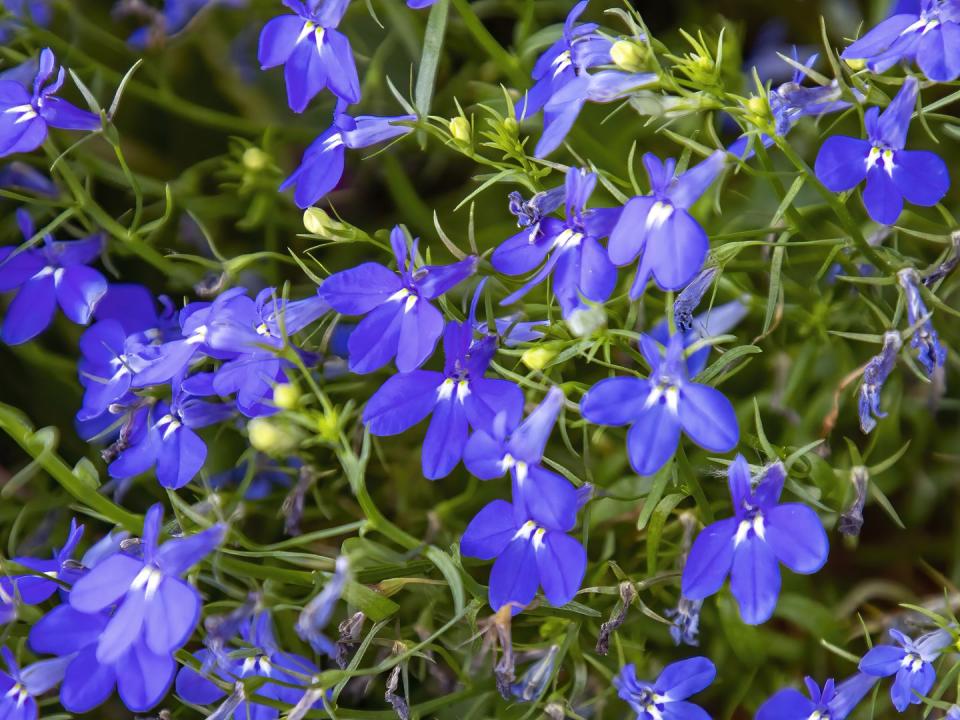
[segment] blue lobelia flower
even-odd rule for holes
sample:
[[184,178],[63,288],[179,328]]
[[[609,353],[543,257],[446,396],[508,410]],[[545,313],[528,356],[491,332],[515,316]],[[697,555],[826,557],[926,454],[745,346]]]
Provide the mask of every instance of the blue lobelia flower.
[[710,660],[704,657],[694,657],[667,665],[653,683],[637,679],[635,666],[631,663],[624,666],[613,681],[618,691],[618,696],[628,704],[636,714],[637,720],[709,720],[711,716],[698,706],[687,701],[689,697],[703,690],[712,683],[716,675],[716,668]]
[[862,382],[860,388],[858,406],[861,428],[864,433],[869,433],[876,427],[877,419],[885,418],[887,414],[880,410],[880,394],[884,384],[895,366],[897,357],[902,344],[899,332],[895,331],[889,331],[884,334],[883,349],[869,361],[864,369]]
[[75,583],[70,591],[70,604],[73,609],[86,614],[99,613],[115,605],[116,610],[100,635],[96,649],[96,658],[102,663],[116,662],[139,639],[144,639],[146,648],[156,655],[168,655],[185,644],[199,619],[201,601],[198,592],[179,577],[215,549],[224,537],[225,527],[218,525],[190,536],[168,540],[160,546],[159,541],[163,511],[161,504],[155,504],[146,513],[142,542],[143,558],[136,558],[121,552],[111,555],[98,564]]
[[322,632],[332,617],[334,610],[351,578],[348,556],[342,555],[337,558],[333,572],[324,588],[303,608],[298,618],[295,629],[299,637],[309,643],[316,653],[337,657],[337,646]]
[[111,318],[94,324],[81,336],[80,343],[81,358],[78,364],[78,372],[85,391],[82,405],[77,414],[77,420],[84,421],[94,419],[107,412],[110,406],[127,398],[133,378],[138,371],[145,369],[159,356],[159,347],[141,333],[127,334],[120,322]]
[[658,76],[651,73],[627,73],[609,70],[591,74],[588,69],[613,63],[610,52],[613,42],[599,31],[596,23],[576,23],[588,4],[587,0],[582,0],[572,8],[566,19],[561,37],[543,53],[536,63],[532,73],[535,83],[516,104],[515,115],[522,120],[544,109],[544,131],[535,149],[535,156],[543,158],[557,148],[570,130],[586,101],[603,103],[611,102],[624,96],[633,90],[655,82]]
[[406,5],[412,9],[423,9],[431,6],[435,4],[436,0],[407,0]]
[[898,271],[898,280],[906,296],[908,321],[915,329],[911,337],[911,347],[917,351],[917,358],[928,375],[932,375],[937,366],[945,366],[947,354],[946,350],[942,344],[930,318],[931,314],[924,303],[919,287],[919,276],[915,269],[909,268]]
[[[807,70],[813,67],[818,58],[818,54],[813,54],[800,68],[795,67],[792,80],[782,84],[768,93],[768,100],[773,117],[776,134],[785,136],[801,116],[819,116],[847,109],[851,106],[849,102],[841,100],[842,92],[836,79],[827,84],[814,87],[806,87],[802,84],[808,75]],[[854,94],[861,102],[865,97],[858,91],[854,90]],[[799,61],[795,47],[794,60]]]
[[4,646],[0,650],[7,672],[0,671],[0,716],[6,720],[38,720],[39,716],[36,698],[59,684],[62,679],[67,663],[61,658],[40,661],[21,669],[11,651]]
[[881,73],[902,61],[915,62],[927,77],[938,82],[950,82],[960,76],[960,5],[954,0],[922,0],[903,7],[896,8],[897,12],[883,21],[845,49],[841,56],[845,60],[863,60],[871,71]]
[[[695,306],[691,307],[692,298],[684,293],[696,282],[696,278],[678,297],[674,305],[674,316],[677,327],[683,334],[683,347],[688,347],[699,341],[727,333],[739,324],[748,313],[747,297],[712,307],[696,316],[691,315]],[[706,346],[688,356],[686,360],[688,375],[693,378],[705,368],[712,347]],[[670,335],[669,323],[665,319],[653,327],[649,334],[655,340],[665,346],[669,343]]]
[[307,208],[335,189],[341,179],[344,168],[346,149],[360,149],[410,133],[413,127],[395,124],[402,122],[413,122],[417,120],[416,115],[382,116],[364,115],[353,117],[345,113],[346,103],[338,101],[332,125],[312,142],[303,154],[300,165],[278,188],[283,191],[294,185],[294,200],[298,207]]
[[867,110],[865,118],[868,140],[842,136],[832,136],[822,144],[815,163],[815,175],[827,188],[835,192],[851,190],[866,179],[863,201],[869,215],[877,223],[893,225],[902,213],[904,199],[916,205],[933,206],[941,200],[949,188],[950,182],[947,166],[939,156],[929,151],[904,151],[908,131],[918,92],[917,78],[909,77],[883,113],[876,106]]
[[533,601],[540,586],[549,603],[558,608],[571,601],[580,587],[586,568],[586,552],[580,542],[566,534],[572,528],[572,524],[543,523],[532,516],[523,502],[515,498],[514,504],[498,499],[485,506],[469,523],[460,541],[460,550],[463,555],[484,560],[495,559],[490,575],[488,595],[491,607],[496,611],[510,605],[512,614],[516,614]]
[[329,306],[319,295],[292,302],[278,297],[276,288],[265,288],[259,292],[255,301],[245,297],[239,297],[233,311],[222,319],[211,324],[206,339],[206,345],[213,350],[233,355],[214,372],[209,388],[195,394],[211,394],[210,390],[223,397],[236,393],[236,406],[245,416],[252,417],[275,413],[278,409],[265,401],[271,397],[274,385],[285,379],[284,370],[293,367],[293,363],[278,356],[288,337],[298,333],[330,310]]
[[746,624],[761,624],[770,618],[776,606],[781,584],[779,562],[798,574],[816,573],[826,562],[829,548],[826,533],[819,518],[811,508],[799,503],[779,503],[785,477],[784,466],[779,462],[769,467],[756,486],[752,486],[749,466],[742,455],[738,455],[727,472],[735,516],[708,525],[694,540],[682,576],[682,594],[691,599],[703,599],[719,591],[729,573],[732,593],[739,604],[741,618]]
[[356,373],[370,373],[382,367],[395,357],[398,371],[407,373],[416,369],[431,356],[444,328],[443,316],[431,302],[473,274],[477,263],[476,257],[470,256],[454,264],[442,266],[434,265],[416,266],[417,241],[408,257],[406,232],[398,225],[391,231],[390,240],[399,271],[394,273],[382,264],[370,262],[336,273],[325,280],[318,293],[337,312],[347,315],[366,315],[349,337],[349,368]]
[[535,83],[516,104],[515,113],[519,119],[524,119],[538,112],[556,93],[593,66],[612,64],[610,52],[613,42],[598,31],[599,27],[596,23],[577,23],[578,18],[587,8],[589,0],[581,0],[572,7],[565,21],[562,34],[538,59],[531,73]]
[[919,704],[932,688],[935,681],[935,671],[932,663],[939,657],[942,651],[953,643],[951,632],[941,629],[925,634],[915,641],[896,629],[890,629],[889,633],[898,645],[877,645],[870,649],[860,661],[859,670],[864,673],[876,677],[896,676],[890,691],[891,700],[898,711],[903,713],[910,704]]
[[690,208],[710,186],[725,165],[725,153],[719,150],[680,176],[675,178],[675,160],[669,159],[664,163],[648,152],[643,160],[651,185],[651,195],[633,197],[624,207],[619,220],[610,235],[609,256],[615,265],[623,266],[631,263],[640,255],[640,263],[629,295],[633,299],[641,297],[651,273],[662,290],[677,290],[688,284],[701,269],[709,248],[708,235],[689,212]]
[[612,426],[631,425],[627,438],[627,448],[631,465],[640,475],[651,475],[664,466],[675,453],[682,431],[697,444],[712,452],[728,452],[735,447],[740,435],[735,412],[729,400],[715,388],[689,381],[687,365],[683,358],[684,335],[672,335],[663,356],[658,344],[648,336],[642,335],[639,347],[651,368],[650,378],[628,377],[607,378],[595,384],[581,399],[581,414],[592,423]]
[[838,684],[832,679],[828,679],[821,689],[815,681],[808,676],[805,681],[810,698],[806,697],[796,689],[789,688],[778,691],[760,706],[755,716],[755,720],[808,720],[812,718],[819,718],[823,720],[844,720],[877,682],[877,678],[862,673],[858,673]]
[[[240,629],[241,638],[249,647],[233,653],[223,653],[216,658],[210,649],[203,649],[193,654],[202,666],[201,673],[185,665],[179,672],[176,679],[176,693],[189,702],[198,705],[209,705],[225,697],[226,693],[210,679],[211,675],[229,683],[253,677],[263,678],[264,682],[255,691],[256,695],[292,706],[297,704],[304,694],[305,687],[318,672],[316,666],[304,657],[283,651],[274,637],[271,614],[267,611],[260,611]],[[234,720],[267,720],[279,717],[279,711],[273,707],[243,700],[233,712]]]
[[161,401],[152,406],[146,405],[135,410],[127,432],[127,446],[108,467],[109,476],[118,479],[132,478],[156,466],[157,479],[161,486],[172,489],[179,489],[191,481],[204,465],[207,452],[206,444],[194,430],[222,422],[233,413],[233,408],[228,404],[210,403],[190,397],[180,389],[176,389],[170,404]]
[[229,323],[232,318],[248,311],[251,301],[243,287],[237,287],[223,292],[212,302],[190,302],[179,314],[179,331],[176,338],[163,343],[145,368],[138,370],[133,377],[132,387],[139,388],[168,382],[177,377],[183,377],[196,360],[205,356],[220,359],[230,359],[235,353],[216,351],[208,345],[207,339],[212,327],[218,323]]
[[339,98],[349,104],[357,103],[360,99],[359,81],[349,39],[336,29],[347,9],[350,0],[283,0],[283,4],[297,14],[276,17],[265,25],[260,36],[258,58],[263,70],[285,64],[285,77],[289,107],[296,113],[304,111],[312,98],[327,87]]
[[0,21],[0,42],[7,43],[12,39],[14,32],[23,29],[25,25],[30,24],[40,27],[48,27],[52,20],[53,10],[51,0],[4,0],[4,6],[13,18]]
[[563,392],[554,386],[543,401],[521,424],[510,424],[507,412],[500,411],[489,428],[477,430],[469,439],[463,452],[464,463],[471,473],[482,480],[498,478],[509,472],[512,480],[514,505],[518,515],[551,529],[567,532],[574,527],[580,503],[576,490],[569,481],[543,467],[541,463],[546,445],[563,403]]
[[145,286],[131,283],[112,283],[95,308],[94,317],[98,320],[116,320],[127,335],[142,334],[144,340],[151,342],[163,342],[180,338],[180,327],[172,301],[166,296],[159,296],[161,309],[158,313],[157,300]]
[[500,304],[509,304],[518,300],[553,273],[553,290],[560,304],[564,318],[569,318],[575,311],[586,307],[582,298],[601,303],[608,299],[616,284],[616,270],[599,241],[610,233],[620,214],[619,208],[603,208],[587,210],[585,206],[596,184],[597,175],[584,169],[572,168],[567,172],[565,186],[566,220],[542,216],[539,208],[536,212],[536,219],[520,232],[502,243],[492,254],[491,263],[497,271],[512,275],[527,273],[543,263],[539,271],[519,289],[503,300]]
[[47,137],[48,127],[63,129],[92,131],[100,128],[102,124],[99,116],[80,109],[55,95],[63,85],[66,70],[61,66],[56,78],[52,83],[46,84],[54,72],[56,60],[52,51],[46,47],[41,52],[38,70],[32,84],[32,92],[18,82],[10,80],[0,80],[0,156],[21,152],[29,152],[40,146]]
[[83,535],[84,527],[72,519],[69,535],[63,546],[53,553],[53,558],[49,560],[26,557],[13,557],[13,562],[33,570],[36,575],[22,574],[0,577],[0,592],[11,598],[16,598],[25,605],[36,605],[49,599],[60,587],[60,582],[71,584],[78,576],[78,571],[73,567],[72,556]]
[[[21,344],[35,337],[46,329],[52,320],[57,304],[71,321],[81,324],[88,323],[96,306],[107,290],[107,282],[102,274],[87,265],[100,257],[103,247],[103,238],[100,234],[73,241],[55,241],[50,235],[44,236],[44,245],[21,250],[14,246],[0,247],[0,292],[20,289],[8,308],[2,331],[3,341],[11,345]],[[16,215],[18,224],[25,239],[32,238],[36,229],[28,212],[18,208]]]
[[47,176],[26,163],[15,161],[0,167],[0,188],[15,188],[29,191],[35,194],[52,198],[59,197],[59,189]]
[[154,707],[166,696],[174,677],[176,662],[170,653],[154,653],[143,638],[136,639],[114,662],[102,662],[97,655],[97,646],[111,619],[111,613],[107,611],[89,614],[80,612],[69,605],[61,605],[48,613],[30,629],[29,643],[33,652],[57,655],[66,665],[60,692],[60,703],[71,713],[85,713],[107,701],[116,688],[125,706],[133,712],[144,712]]
[[945,716],[945,720],[960,720],[960,706],[954,704],[947,712]]
[[394,375],[387,380],[369,400],[363,414],[363,420],[371,434],[379,436],[395,435],[405,431],[433,413],[422,447],[422,470],[427,479],[439,479],[449,474],[460,461],[467,441],[468,429],[490,429],[498,413],[504,413],[507,425],[516,426],[522,414],[524,400],[522,391],[517,385],[505,379],[483,377],[496,350],[496,338],[487,336],[474,340],[473,320],[462,322],[448,322],[444,332],[445,367],[443,372],[420,370]]

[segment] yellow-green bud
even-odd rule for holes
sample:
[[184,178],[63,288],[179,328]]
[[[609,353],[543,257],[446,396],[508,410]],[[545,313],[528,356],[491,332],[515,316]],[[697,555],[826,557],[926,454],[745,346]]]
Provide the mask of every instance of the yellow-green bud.
[[318,418],[317,423],[317,431],[321,438],[327,442],[334,443],[338,441],[339,437],[339,429],[340,419],[336,410],[330,410]]
[[295,445],[294,439],[271,419],[263,417],[250,419],[247,425],[248,438],[252,447],[261,452],[274,455],[280,455],[292,451]]
[[514,136],[518,134],[519,129],[519,125],[516,119],[511,117],[506,117],[503,122],[503,127],[505,131],[509,134]]
[[273,396],[273,402],[279,408],[286,410],[294,409],[297,405],[301,394],[299,389],[294,383],[280,383],[274,387]]
[[756,115],[761,116],[766,115],[768,111],[768,105],[767,100],[759,96],[751,96],[747,103],[747,107],[750,112]]
[[310,207],[305,210],[303,217],[303,223],[306,230],[310,233],[316,235],[323,235],[326,228],[330,221],[330,217],[324,210],[314,207]]
[[844,61],[852,70],[857,71],[863,69],[866,65],[866,60],[858,58],[852,58],[850,59],[845,59]]
[[619,40],[612,45],[610,52],[613,63],[620,68],[629,72],[638,72],[646,68],[647,52],[647,48],[629,40]]
[[598,330],[606,326],[607,320],[606,314],[603,308],[599,306],[593,306],[588,308],[575,310],[566,321],[567,326],[574,335],[582,338],[591,336]]
[[244,151],[242,158],[243,164],[248,170],[257,171],[264,169],[269,163],[269,155],[256,147],[250,147]]
[[471,141],[471,129],[469,121],[460,115],[451,119],[449,123],[449,132],[456,142],[466,145],[469,145]]
[[541,346],[527,349],[521,357],[521,360],[529,369],[537,371],[543,370],[546,366],[557,354],[556,350],[548,347]]

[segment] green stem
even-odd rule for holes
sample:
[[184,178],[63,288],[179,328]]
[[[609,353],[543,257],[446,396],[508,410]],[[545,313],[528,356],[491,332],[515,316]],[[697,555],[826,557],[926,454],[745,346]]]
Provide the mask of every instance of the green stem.
[[72,496],[102,516],[133,533],[140,533],[142,529],[142,518],[118,506],[80,479],[55,451],[57,432],[54,428],[46,428],[46,438],[33,430],[27,418],[18,410],[8,405],[0,403],[0,428],[5,432]]

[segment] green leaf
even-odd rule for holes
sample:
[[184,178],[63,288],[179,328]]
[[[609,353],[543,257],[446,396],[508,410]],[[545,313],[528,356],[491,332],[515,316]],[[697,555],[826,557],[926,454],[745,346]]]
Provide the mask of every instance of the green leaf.
[[368,587],[351,580],[344,586],[343,597],[347,602],[356,607],[375,622],[386,619],[396,613],[399,609],[399,605],[393,601]]
[[[449,7],[449,0],[438,0],[433,6],[430,12],[424,36],[422,54],[414,92],[414,104],[420,117],[425,117],[429,115],[439,61],[440,54],[445,36]],[[425,141],[425,133],[422,140]]]
[[663,498],[658,504],[652,515],[648,528],[646,539],[647,561],[647,575],[654,575],[657,570],[657,555],[664,526],[668,518],[677,505],[685,499],[685,495],[678,493],[672,493]]

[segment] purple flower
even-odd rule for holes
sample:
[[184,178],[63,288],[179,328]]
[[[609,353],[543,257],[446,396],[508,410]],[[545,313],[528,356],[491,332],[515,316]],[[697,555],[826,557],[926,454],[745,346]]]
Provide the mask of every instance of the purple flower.
[[72,556],[84,532],[84,527],[72,519],[69,535],[62,548],[54,552],[52,560],[44,560],[27,557],[14,557],[13,562],[35,571],[37,575],[16,575],[9,577],[0,577],[0,592],[11,598],[18,597],[20,602],[26,605],[36,605],[49,599],[60,587],[58,581],[71,583],[78,577],[78,571],[71,566]]
[[326,585],[303,609],[298,618],[295,629],[299,637],[309,643],[317,653],[326,654],[332,657],[337,657],[337,647],[322,632],[330,620],[337,603],[351,577],[348,558],[344,555],[337,558],[334,571]]
[[59,191],[56,185],[44,174],[29,165],[18,161],[14,161],[0,168],[0,188],[15,188],[27,190],[38,195],[54,198],[58,197]]
[[954,704],[947,712],[945,716],[945,720],[960,720],[960,706]]
[[889,331],[884,334],[883,348],[880,353],[872,358],[865,367],[859,393],[859,412],[861,428],[865,434],[869,433],[876,427],[877,420],[888,415],[880,410],[880,394],[884,384],[895,366],[897,357],[902,344],[899,332],[895,331]]
[[812,718],[821,718],[825,720],[844,720],[875,684],[878,679],[862,673],[858,673],[836,685],[833,679],[828,679],[824,684],[822,690],[812,678],[807,677],[805,681],[810,698],[805,697],[800,691],[790,688],[780,690],[767,700],[756,713],[755,720],[808,720]]
[[609,256],[614,264],[620,266],[632,263],[639,255],[641,259],[630,293],[632,300],[641,297],[651,273],[662,290],[677,290],[689,283],[700,270],[709,248],[708,235],[688,211],[707,189],[724,167],[726,153],[718,151],[678,177],[674,177],[676,163],[672,158],[663,163],[650,152],[642,158],[651,184],[651,195],[633,197],[624,207],[619,220],[610,235]]
[[363,414],[363,420],[372,434],[378,436],[394,435],[405,431],[432,413],[422,450],[423,475],[429,479],[439,479],[449,474],[460,461],[467,441],[468,429],[490,429],[498,413],[504,413],[507,425],[516,426],[522,414],[524,398],[520,388],[508,380],[483,377],[495,352],[496,339],[487,335],[475,341],[472,321],[449,322],[444,332],[444,349],[446,360],[443,372],[420,370],[395,375],[388,379],[369,400]]
[[890,691],[891,700],[898,711],[903,713],[910,704],[920,704],[923,697],[929,693],[935,681],[935,671],[932,664],[939,656],[943,650],[951,645],[953,641],[951,633],[942,629],[925,634],[915,641],[896,629],[890,629],[889,634],[899,645],[876,645],[866,653],[860,662],[859,669],[865,674],[877,677],[896,676]]
[[683,358],[684,337],[678,333],[671,337],[663,356],[658,344],[648,336],[641,336],[640,349],[651,368],[650,378],[614,377],[597,382],[581,399],[581,414],[592,423],[612,426],[631,425],[627,438],[629,459],[634,470],[641,475],[651,475],[664,466],[674,454],[680,439],[681,430],[701,447],[714,452],[728,452],[735,447],[739,437],[739,429],[735,412],[729,400],[715,388],[689,381],[687,366]]
[[849,191],[866,180],[863,201],[869,215],[877,223],[893,225],[902,213],[904,199],[916,205],[933,207],[943,198],[950,186],[949,172],[943,160],[933,152],[904,150],[907,135],[918,92],[918,83],[915,77],[908,77],[899,92],[883,112],[874,106],[866,111],[865,118],[868,140],[842,136],[832,136],[822,144],[815,163],[816,176],[827,188],[835,192]]
[[92,131],[101,128],[101,120],[97,115],[80,109],[67,101],[54,96],[64,84],[65,68],[60,67],[56,78],[50,85],[45,85],[53,74],[56,60],[50,48],[44,48],[40,55],[39,67],[32,85],[32,92],[19,83],[11,80],[0,80],[0,156],[31,151],[40,146],[47,137],[48,127],[72,130]]
[[229,405],[208,403],[188,396],[182,391],[175,391],[171,404],[161,401],[152,406],[146,405],[135,410],[126,429],[126,447],[108,467],[109,476],[118,479],[130,478],[156,467],[157,479],[161,486],[172,489],[179,489],[191,481],[204,465],[207,452],[206,444],[194,430],[221,422],[232,414],[233,410]]
[[863,60],[872,72],[882,73],[899,62],[915,62],[929,79],[939,82],[950,82],[960,76],[960,5],[954,0],[921,0],[920,2],[902,3],[897,12],[880,23],[866,34],[846,48],[841,57],[845,60]]
[[294,200],[299,208],[308,208],[337,187],[343,174],[346,150],[364,148],[409,133],[413,127],[394,124],[400,122],[414,122],[418,118],[414,115],[388,116],[384,117],[364,115],[353,117],[345,113],[346,103],[338,101],[333,124],[312,142],[303,154],[300,166],[283,182],[279,189],[283,191],[294,185]]
[[586,307],[581,297],[600,304],[608,299],[616,284],[616,270],[598,239],[608,236],[619,215],[619,209],[609,208],[586,210],[585,206],[596,184],[596,175],[583,169],[571,168],[565,176],[566,219],[541,218],[501,244],[490,257],[495,270],[511,275],[527,273],[543,263],[541,268],[519,289],[500,302],[505,305],[517,301],[552,274],[554,279],[553,290],[560,304],[564,318],[569,318],[575,311]]
[[702,600],[691,600],[681,595],[676,608],[667,609],[665,613],[666,617],[672,620],[669,632],[676,646],[683,644],[695,647],[699,645],[698,637],[699,631],[700,613],[702,606]]
[[285,379],[284,369],[292,367],[292,362],[281,359],[276,353],[284,347],[284,337],[296,334],[314,322],[329,310],[329,305],[321,298],[317,296],[295,301],[288,301],[278,298],[276,288],[264,288],[254,301],[238,302],[234,310],[221,321],[211,324],[205,343],[214,350],[235,355],[220,366],[213,374],[211,389],[220,396],[236,395],[236,408],[247,417],[274,414],[278,409],[265,402],[272,394],[274,384]]
[[500,411],[488,429],[479,429],[469,439],[463,452],[464,463],[471,473],[482,480],[498,478],[509,472],[512,480],[514,506],[519,518],[531,520],[550,529],[566,532],[574,527],[580,503],[576,490],[570,482],[540,465],[548,438],[559,414],[563,401],[563,392],[554,386],[548,393],[544,401],[519,424],[510,424],[507,412]]
[[[233,682],[253,677],[263,678],[265,682],[256,689],[256,695],[291,706],[296,705],[304,694],[304,688],[318,671],[315,665],[304,657],[283,651],[274,637],[271,614],[265,610],[259,612],[241,628],[241,637],[249,647],[243,649],[242,654],[224,653],[217,657],[208,649],[199,650],[194,656],[205,670],[200,672],[185,666],[179,672],[176,679],[176,693],[189,702],[198,705],[209,705],[223,698],[227,694],[210,679],[211,674],[223,681]],[[244,701],[232,712],[234,720],[278,718],[279,712],[270,706]]]
[[919,287],[919,275],[913,268],[906,268],[898,272],[898,280],[906,295],[908,322],[916,328],[911,337],[911,347],[917,351],[917,358],[928,375],[932,375],[937,366],[945,366],[947,354],[930,319],[931,314],[924,303]]
[[[56,241],[49,235],[45,236],[43,245],[22,250],[14,246],[0,247],[0,293],[20,288],[9,307],[2,327],[2,338],[7,344],[14,345],[26,342],[43,332],[52,321],[57,303],[71,321],[80,324],[89,322],[95,307],[107,290],[107,281],[99,272],[87,266],[99,257],[103,248],[103,238],[100,234],[73,241]],[[33,237],[35,231],[33,222],[26,210],[18,209],[16,215],[18,224],[25,239]]]
[[783,465],[779,462],[769,467],[756,486],[752,486],[749,466],[742,455],[738,455],[730,467],[728,477],[735,516],[708,525],[694,541],[682,575],[682,595],[693,600],[703,599],[719,591],[729,573],[732,593],[738,602],[743,622],[753,625],[763,623],[772,616],[780,590],[780,562],[799,575],[816,573],[826,562],[829,548],[826,533],[819,518],[811,508],[799,503],[779,503],[785,477]]
[[214,5],[231,6],[239,6],[246,0],[164,0],[162,12],[148,7],[144,10],[144,6],[129,2],[130,10],[125,13],[122,1],[117,8],[118,14],[136,14],[147,15],[151,20],[150,24],[133,32],[126,42],[134,48],[141,49],[161,44],[166,37],[172,36],[182,31],[199,12]]
[[142,541],[143,557],[137,558],[121,553],[111,555],[94,567],[74,584],[70,594],[70,606],[81,613],[95,614],[116,605],[116,611],[107,623],[97,642],[96,657],[102,663],[116,662],[140,638],[150,652],[161,656],[168,655],[185,644],[199,619],[201,601],[198,592],[179,577],[213,551],[222,541],[226,529],[219,525],[191,536],[169,540],[162,545],[158,545],[163,511],[162,506],[156,503],[146,514]]
[[263,70],[284,65],[289,108],[295,112],[303,112],[312,98],[327,87],[339,98],[351,105],[360,101],[359,81],[350,43],[347,37],[336,29],[347,9],[350,0],[283,0],[283,4],[297,14],[276,17],[265,25],[260,36],[258,58]]
[[39,716],[36,698],[56,686],[63,679],[66,663],[60,658],[40,661],[22,669],[18,665],[12,652],[7,647],[1,647],[0,653],[7,668],[7,673],[0,671],[0,716],[6,720],[37,720]]
[[111,621],[111,612],[83,613],[68,605],[61,605],[42,618],[30,629],[29,645],[34,652],[54,654],[66,665],[60,693],[60,703],[71,713],[85,713],[107,701],[116,688],[125,706],[133,712],[145,712],[159,703],[167,693],[174,677],[176,663],[170,652],[158,653],[151,650],[143,638],[136,638],[119,657],[109,662],[100,661],[97,651],[98,643]]
[[628,704],[636,714],[637,720],[709,720],[710,716],[700,707],[687,701],[689,697],[703,690],[712,683],[716,675],[716,668],[710,660],[704,657],[694,657],[667,665],[653,683],[639,680],[636,675],[636,668],[632,663],[624,666],[613,682],[618,691],[618,696]]
[[544,131],[535,149],[535,157],[545,157],[559,146],[569,131],[586,101],[605,103],[618,99],[635,89],[656,81],[657,75],[650,73],[626,73],[607,70],[591,75],[587,71],[595,66],[611,64],[611,40],[597,31],[598,25],[591,23],[576,24],[588,4],[587,0],[582,0],[572,8],[566,19],[562,36],[537,60],[532,73],[535,83],[516,104],[515,115],[522,120],[544,109]]
[[490,574],[488,595],[491,607],[496,611],[507,605],[511,606],[511,613],[516,614],[532,602],[540,586],[549,603],[555,607],[560,607],[571,601],[580,587],[586,569],[586,552],[581,544],[565,532],[573,527],[538,522],[529,512],[523,501],[516,501],[512,504],[502,500],[493,500],[472,519],[461,538],[460,549],[463,555],[484,560],[496,559]]
[[397,369],[405,374],[415,370],[431,356],[444,327],[442,314],[431,302],[473,274],[478,260],[473,255],[451,265],[416,266],[417,242],[413,243],[413,251],[408,258],[406,233],[399,225],[391,231],[390,240],[398,268],[397,273],[378,263],[368,262],[330,276],[319,289],[319,295],[337,312],[347,315],[366,315],[349,337],[349,367],[355,373],[370,373],[382,367],[395,357]]

